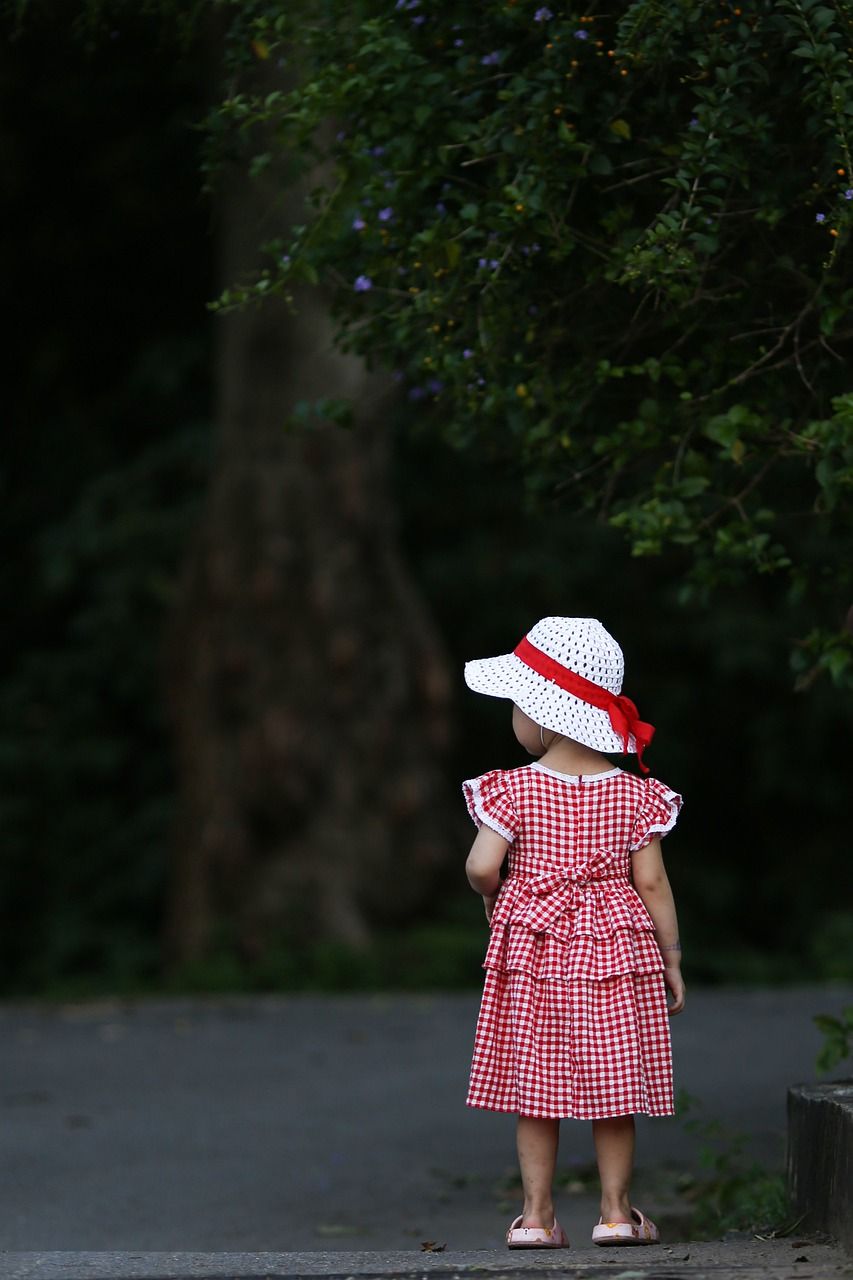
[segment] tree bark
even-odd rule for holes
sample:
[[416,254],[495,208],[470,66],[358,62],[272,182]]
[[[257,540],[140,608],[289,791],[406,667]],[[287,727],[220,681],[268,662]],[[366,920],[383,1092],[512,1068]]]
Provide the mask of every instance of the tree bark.
[[[170,699],[174,720],[179,786],[172,878],[165,932],[166,963],[172,968],[223,946],[255,959],[282,933],[293,943],[320,936],[363,945],[375,923],[404,919],[424,904],[448,855],[452,803],[440,766],[448,735],[449,678],[443,648],[399,549],[389,478],[388,386],[366,372],[363,363],[332,349],[330,320],[319,289],[298,297],[298,316],[273,301],[218,320],[216,416],[217,448],[208,500],[186,562],[170,640]],[[222,280],[231,284],[258,265],[259,246],[289,218],[304,216],[299,187],[284,197],[274,175],[260,183],[234,171],[217,196]],[[356,405],[355,426],[287,426],[296,402],[343,395]]]

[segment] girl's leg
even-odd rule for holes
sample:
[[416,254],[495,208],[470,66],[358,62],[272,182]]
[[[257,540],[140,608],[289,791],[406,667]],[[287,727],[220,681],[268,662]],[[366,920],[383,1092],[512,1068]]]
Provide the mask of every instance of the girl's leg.
[[593,1121],[593,1130],[601,1187],[601,1215],[604,1222],[630,1222],[630,1187],[633,1165],[635,1128],[633,1115],[628,1115]]
[[559,1137],[559,1120],[528,1117],[519,1115],[517,1125],[517,1142],[518,1156],[524,1192],[522,1227],[538,1227],[550,1229],[554,1223],[553,1185]]

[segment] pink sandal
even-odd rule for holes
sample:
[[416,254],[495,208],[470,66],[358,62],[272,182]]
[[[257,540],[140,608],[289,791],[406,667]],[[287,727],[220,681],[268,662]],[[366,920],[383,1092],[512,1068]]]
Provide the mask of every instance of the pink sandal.
[[602,1246],[627,1246],[656,1244],[660,1242],[660,1234],[657,1226],[637,1209],[631,1207],[632,1222],[605,1222],[601,1219],[593,1229],[592,1240],[594,1244]]
[[523,1215],[519,1215],[513,1222],[507,1232],[506,1238],[509,1249],[528,1248],[568,1248],[570,1243],[566,1234],[555,1218],[553,1228],[523,1227],[521,1225]]

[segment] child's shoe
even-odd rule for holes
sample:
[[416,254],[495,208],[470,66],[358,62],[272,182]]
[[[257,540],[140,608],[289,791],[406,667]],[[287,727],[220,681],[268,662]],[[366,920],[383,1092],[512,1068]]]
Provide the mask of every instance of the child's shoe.
[[602,1246],[629,1246],[660,1243],[660,1233],[655,1224],[637,1209],[631,1207],[632,1222],[605,1222],[601,1219],[593,1229],[592,1240],[594,1244]]
[[552,1228],[531,1227],[527,1228],[521,1226],[523,1215],[519,1215],[513,1222],[507,1232],[506,1239],[509,1248],[554,1248],[569,1247],[569,1239],[555,1217]]

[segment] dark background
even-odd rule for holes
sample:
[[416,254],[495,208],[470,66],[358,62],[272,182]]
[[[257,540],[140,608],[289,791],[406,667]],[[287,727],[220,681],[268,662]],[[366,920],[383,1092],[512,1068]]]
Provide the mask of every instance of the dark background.
[[[0,991],[45,994],[114,990],[478,985],[482,909],[465,884],[462,866],[470,834],[461,817],[458,855],[428,904],[404,926],[384,931],[357,953],[334,941],[296,947],[287,939],[254,965],[225,950],[180,973],[164,974],[161,942],[176,788],[162,642],[176,603],[182,559],[204,497],[212,450],[213,320],[205,307],[218,289],[209,201],[203,192],[201,121],[211,97],[204,51],[142,16],[91,38],[77,38],[36,14],[20,39],[4,33],[1,76],[7,231],[0,244],[7,301],[7,374],[2,466],[2,593],[5,602],[0,687]],[[675,558],[632,560],[619,534],[571,511],[527,503],[518,475],[471,452],[453,452],[404,401],[392,414],[398,520],[406,554],[439,628],[456,680],[453,742],[445,765],[448,793],[456,797],[461,778],[524,761],[510,731],[508,704],[468,694],[460,675],[464,659],[507,651],[538,617],[551,613],[598,616],[619,639],[626,654],[626,691],[658,729],[649,757],[653,772],[687,797],[683,816],[665,851],[682,918],[688,977],[706,981],[788,981],[853,977],[853,912],[843,892],[849,843],[843,702],[825,679],[794,694],[790,648],[814,623],[774,579],[720,591],[709,606],[679,604],[684,566]]]

